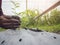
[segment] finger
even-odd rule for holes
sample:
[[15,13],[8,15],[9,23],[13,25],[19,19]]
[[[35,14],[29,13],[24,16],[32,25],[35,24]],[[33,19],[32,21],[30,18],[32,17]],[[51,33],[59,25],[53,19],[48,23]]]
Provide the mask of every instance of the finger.
[[1,20],[1,23],[7,23],[11,22],[11,20]]
[[11,19],[12,20],[16,19],[16,22],[17,20],[21,22],[20,19],[20,17],[16,16],[3,16],[7,19]]
[[11,26],[20,25],[20,23],[2,23],[2,25],[6,26],[4,25],[8,26],[13,25]]
[[14,25],[16,26],[9,25],[11,26],[3,26],[3,28],[8,29],[15,29],[19,27],[20,26]]
[[12,17],[11,16],[3,15],[6,19],[11,19]]
[[21,25],[18,23],[3,23],[2,25],[6,26],[4,25],[8,26],[13,25],[11,26],[16,25]]
[[16,16],[12,16],[12,18],[20,20],[20,17]]
[[19,22],[19,20],[15,19],[9,19],[13,22]]
[[15,19],[11,19],[11,23],[15,24],[14,23],[20,24],[20,21]]
[[1,23],[8,23],[6,24],[14,23],[18,23],[19,24],[21,22],[14,20],[2,20]]

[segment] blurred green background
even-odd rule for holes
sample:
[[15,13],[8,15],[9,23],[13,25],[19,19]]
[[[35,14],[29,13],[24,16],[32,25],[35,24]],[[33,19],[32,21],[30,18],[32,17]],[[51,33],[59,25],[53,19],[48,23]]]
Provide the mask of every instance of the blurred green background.
[[[33,10],[29,9],[26,9],[25,11],[17,13],[16,11],[15,13],[16,8],[20,7],[19,6],[18,3],[12,2],[12,1],[10,2],[14,4],[15,8],[12,8],[12,9],[14,12],[14,14],[20,16],[21,21],[21,25],[20,28],[26,28],[24,27],[31,28],[37,28],[41,30],[44,30],[50,32],[59,33],[60,31],[60,10],[59,10],[56,8],[47,13],[42,16],[41,15],[38,19],[34,20],[34,17],[38,16],[39,14],[40,16],[40,11],[37,9],[31,9]],[[3,31],[7,29],[0,28],[0,31]]]

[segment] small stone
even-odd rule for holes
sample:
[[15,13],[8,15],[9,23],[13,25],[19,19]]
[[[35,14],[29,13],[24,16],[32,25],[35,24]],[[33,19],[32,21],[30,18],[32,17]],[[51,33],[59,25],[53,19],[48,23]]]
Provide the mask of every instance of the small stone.
[[23,41],[21,40],[23,39],[19,39],[19,42]]
[[56,37],[52,37],[55,39],[56,39]]
[[4,40],[0,43],[2,44],[6,41]]

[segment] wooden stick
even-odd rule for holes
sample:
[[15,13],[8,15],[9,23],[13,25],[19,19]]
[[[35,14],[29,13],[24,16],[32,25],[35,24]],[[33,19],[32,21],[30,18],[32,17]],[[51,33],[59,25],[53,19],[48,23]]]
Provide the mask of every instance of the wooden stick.
[[50,7],[42,13],[34,18],[34,20],[38,18],[44,14],[48,12],[56,7],[60,5],[60,1],[57,2]]

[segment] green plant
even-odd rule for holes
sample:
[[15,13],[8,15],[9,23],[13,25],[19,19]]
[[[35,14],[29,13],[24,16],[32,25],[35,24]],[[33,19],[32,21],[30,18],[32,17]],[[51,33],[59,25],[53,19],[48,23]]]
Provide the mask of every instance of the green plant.
[[[43,16],[40,16],[38,19],[34,20],[34,17],[41,14],[40,13],[38,10],[39,9],[33,10],[27,9],[29,10],[26,10],[22,12],[16,13],[18,12],[13,12],[17,15],[20,15],[21,17],[21,27],[36,28],[37,28],[51,32],[56,32],[60,31],[60,11],[56,9],[52,10],[49,15],[49,13],[48,13]],[[13,11],[20,6],[16,6],[17,4],[13,2],[12,2],[15,6],[17,8],[13,8],[12,7]]]
[[22,27],[26,26],[24,27],[30,27],[30,26],[34,27],[35,24],[36,26],[36,21],[32,19],[36,16],[39,15],[39,11],[37,10],[27,10],[21,13],[24,15],[27,15],[21,18],[22,22],[21,26],[22,24]]

